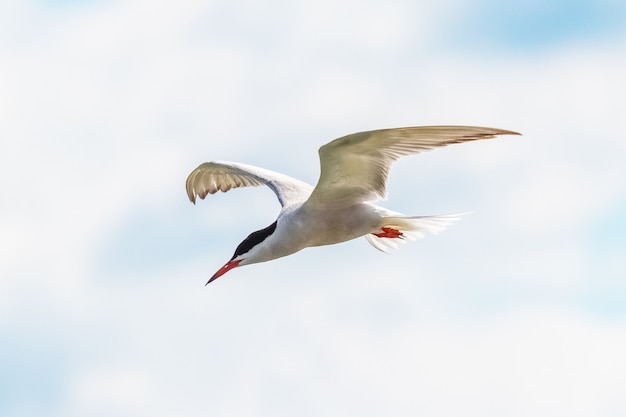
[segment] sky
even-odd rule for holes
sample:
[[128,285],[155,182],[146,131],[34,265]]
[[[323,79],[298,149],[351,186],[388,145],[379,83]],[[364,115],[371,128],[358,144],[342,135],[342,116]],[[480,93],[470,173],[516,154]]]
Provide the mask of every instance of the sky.
[[[0,3],[0,412],[4,416],[361,416],[626,416],[626,204],[625,133],[626,5],[616,0],[533,1],[453,0],[440,2],[392,1],[282,1],[6,0]],[[378,252],[361,239],[334,246],[309,249],[280,260],[238,268],[208,286],[203,285],[249,233],[271,224],[281,208],[270,190],[260,187],[211,196],[194,206],[185,197],[185,178],[198,164],[211,160],[233,160],[269,168],[314,184],[319,172],[317,148],[336,137],[369,129],[438,124],[467,124],[515,130],[524,134],[449,147],[398,161],[391,170],[385,207],[410,215],[469,213],[443,233],[404,245],[389,255]]]

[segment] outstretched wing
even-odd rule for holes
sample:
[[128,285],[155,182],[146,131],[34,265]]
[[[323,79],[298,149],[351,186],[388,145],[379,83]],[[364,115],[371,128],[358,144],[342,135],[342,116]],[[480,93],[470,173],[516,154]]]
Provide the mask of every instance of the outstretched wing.
[[387,177],[391,164],[402,156],[424,152],[439,147],[481,139],[487,139],[506,134],[519,135],[519,133],[495,128],[464,126],[424,126],[378,130],[356,133],[339,138],[323,146],[319,150],[321,169],[320,177],[316,186],[306,204],[313,206],[325,206],[329,205],[340,206],[381,199],[385,199]]
[[219,191],[226,192],[233,188],[265,185],[274,191],[283,207],[306,200],[313,189],[311,185],[277,172],[245,164],[225,161],[204,162],[191,172],[186,181],[186,188],[189,199],[195,204],[197,197],[203,199],[209,194],[213,194]]

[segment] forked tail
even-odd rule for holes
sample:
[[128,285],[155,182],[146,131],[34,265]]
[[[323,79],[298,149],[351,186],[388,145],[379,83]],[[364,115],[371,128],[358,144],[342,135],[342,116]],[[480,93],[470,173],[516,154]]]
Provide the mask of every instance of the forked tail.
[[407,239],[412,240],[420,239],[424,237],[426,233],[436,234],[445,229],[455,221],[460,219],[460,216],[468,213],[460,213],[462,214],[429,216],[396,216],[384,217],[380,233],[369,234],[365,236],[368,242],[377,249],[385,252],[398,247],[398,244],[405,243]]

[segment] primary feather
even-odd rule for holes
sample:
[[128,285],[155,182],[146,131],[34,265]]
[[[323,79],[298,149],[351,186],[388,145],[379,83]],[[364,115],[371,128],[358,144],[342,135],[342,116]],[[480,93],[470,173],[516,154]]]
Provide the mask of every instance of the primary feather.
[[186,188],[189,199],[195,204],[197,197],[203,199],[209,194],[213,194],[219,191],[226,192],[234,188],[265,185],[274,191],[282,206],[286,206],[306,200],[309,196],[313,188],[311,185],[283,174],[246,164],[223,161],[205,162],[191,172],[186,181]]
[[435,148],[469,141],[493,138],[498,135],[519,133],[506,130],[484,127],[462,126],[423,126],[377,130],[357,133],[341,137],[319,148],[321,172],[319,180],[307,204],[321,206],[329,204],[338,205],[348,205],[360,202],[373,201],[386,198],[386,182],[391,164],[403,156],[424,152]]

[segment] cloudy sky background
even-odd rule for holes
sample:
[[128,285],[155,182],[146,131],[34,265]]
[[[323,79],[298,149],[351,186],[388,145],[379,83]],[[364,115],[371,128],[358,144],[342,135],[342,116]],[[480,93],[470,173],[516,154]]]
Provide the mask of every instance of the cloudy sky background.
[[[4,0],[0,7],[0,412],[4,416],[381,416],[616,416],[626,414],[626,139],[626,5],[617,0],[509,1],[278,1]],[[193,207],[183,191],[187,174],[201,162],[214,159],[241,161],[274,169],[315,184],[318,173],[317,147],[334,138],[360,130],[430,124],[475,124],[517,130],[525,135],[456,146],[399,161],[392,170],[386,207],[412,215],[474,212],[439,235],[405,245],[390,255],[379,253],[361,239],[338,246],[309,249],[282,260],[236,269],[209,286],[203,286],[248,233],[271,224],[280,208],[272,193],[262,187],[213,196]]]

